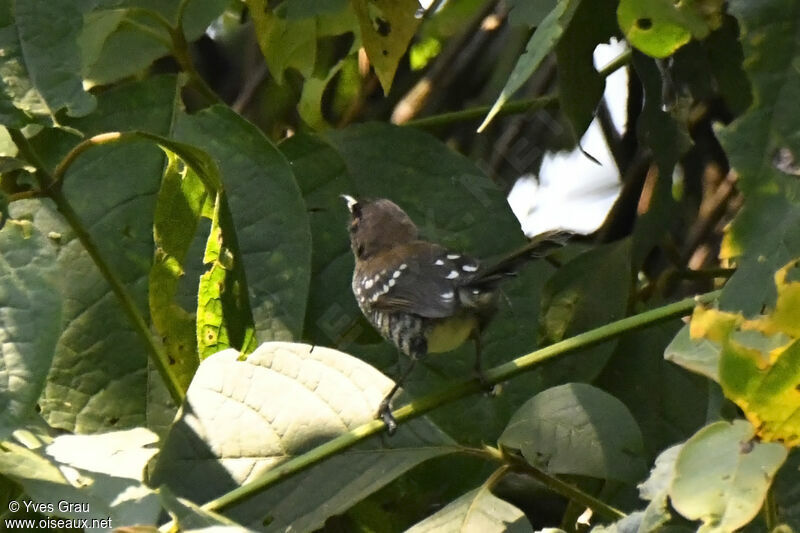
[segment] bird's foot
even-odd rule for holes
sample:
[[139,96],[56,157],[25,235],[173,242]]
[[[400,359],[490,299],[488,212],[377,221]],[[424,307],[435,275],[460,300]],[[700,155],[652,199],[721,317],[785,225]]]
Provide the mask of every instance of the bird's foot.
[[377,413],[376,418],[384,422],[387,428],[387,432],[391,437],[396,431],[397,427],[397,423],[391,411],[389,398],[385,398],[380,405]]
[[484,374],[481,369],[476,369],[477,378],[484,392],[487,396],[494,397],[496,394],[496,386],[490,383]]

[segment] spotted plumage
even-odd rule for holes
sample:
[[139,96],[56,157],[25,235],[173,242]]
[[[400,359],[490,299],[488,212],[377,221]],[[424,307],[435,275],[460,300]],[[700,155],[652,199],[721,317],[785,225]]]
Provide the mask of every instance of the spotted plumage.
[[[471,337],[476,341],[477,368],[480,373],[479,333],[495,313],[498,283],[515,272],[521,262],[541,255],[541,250],[563,245],[564,234],[554,232],[541,236],[528,247],[487,268],[474,258],[419,239],[418,228],[400,207],[386,199],[363,201],[344,196],[351,214],[349,227],[351,246],[356,261],[352,283],[352,289],[361,310],[370,323],[413,362],[427,354],[453,350]],[[389,410],[389,401],[396,390],[397,385],[383,402],[379,414],[391,429],[394,423]],[[399,386],[410,369],[397,381]]]

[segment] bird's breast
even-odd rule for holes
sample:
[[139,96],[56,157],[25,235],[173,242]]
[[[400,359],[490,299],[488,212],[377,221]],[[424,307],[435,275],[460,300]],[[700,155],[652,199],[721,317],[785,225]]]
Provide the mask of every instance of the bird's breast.
[[478,326],[478,320],[476,316],[472,314],[459,314],[443,319],[436,319],[427,336],[428,353],[438,353],[447,352],[456,349],[468,339],[472,333]]

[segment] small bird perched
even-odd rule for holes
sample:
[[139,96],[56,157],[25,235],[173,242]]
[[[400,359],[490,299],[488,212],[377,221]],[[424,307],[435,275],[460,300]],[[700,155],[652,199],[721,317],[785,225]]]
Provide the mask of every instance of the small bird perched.
[[476,259],[450,251],[439,245],[419,239],[417,226],[399,206],[387,199],[359,200],[347,195],[342,195],[350,212],[349,230],[351,246],[356,260],[351,288],[366,319],[412,361],[381,403],[377,416],[386,424],[391,434],[397,426],[390,409],[391,400],[417,361],[427,354],[451,351],[470,338],[476,342],[476,369],[479,379],[484,380],[481,368],[480,333],[489,322],[496,310],[499,283],[516,272],[521,264],[565,243],[569,234],[558,231],[544,233],[534,238],[529,244],[491,266],[485,267]]

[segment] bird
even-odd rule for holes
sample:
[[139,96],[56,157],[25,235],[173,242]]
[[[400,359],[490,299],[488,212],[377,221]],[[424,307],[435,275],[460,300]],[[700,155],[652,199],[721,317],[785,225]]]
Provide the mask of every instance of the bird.
[[352,290],[361,311],[371,325],[410,359],[410,364],[400,373],[393,387],[381,402],[376,417],[384,422],[390,435],[396,430],[397,424],[391,412],[391,401],[418,361],[430,353],[450,352],[471,338],[475,344],[476,359],[475,368],[479,380],[488,388],[482,371],[480,335],[496,312],[500,282],[514,275],[522,264],[534,258],[541,257],[555,248],[563,246],[572,234],[561,230],[545,232],[533,238],[527,245],[488,266],[471,256],[450,250],[438,244],[420,239],[418,227],[400,206],[388,199],[360,199],[343,194],[350,215],[348,227],[351,248],[355,261],[352,283]]

